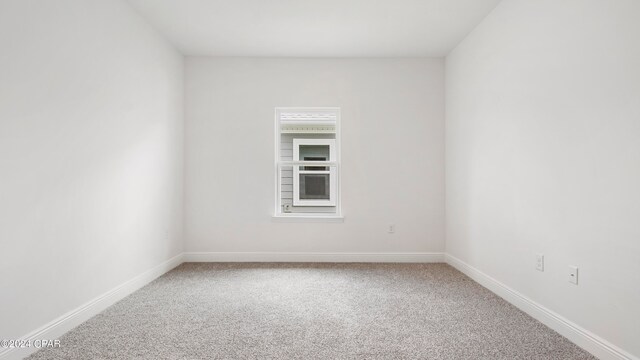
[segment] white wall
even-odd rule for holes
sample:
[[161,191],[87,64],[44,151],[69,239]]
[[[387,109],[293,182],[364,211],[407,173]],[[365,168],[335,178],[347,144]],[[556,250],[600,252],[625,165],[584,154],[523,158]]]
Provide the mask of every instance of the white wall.
[[18,339],[46,323],[182,252],[183,102],[182,57],[155,34],[124,2],[116,0],[2,0],[0,7],[0,339]]
[[[446,86],[447,252],[482,271],[573,322],[635,355],[640,355],[640,145],[640,2],[633,0],[504,0],[446,59]],[[579,265],[579,286],[574,286],[567,281],[567,265]],[[546,272],[535,271],[534,253],[545,253]]]
[[[188,58],[186,64],[186,252],[377,252],[440,252],[444,250],[444,143],[443,59],[264,59],[236,58]],[[342,197],[345,222],[339,224],[273,223],[271,218],[274,207],[274,110],[276,106],[342,107]],[[385,227],[390,223],[397,224],[396,234],[388,234]]]

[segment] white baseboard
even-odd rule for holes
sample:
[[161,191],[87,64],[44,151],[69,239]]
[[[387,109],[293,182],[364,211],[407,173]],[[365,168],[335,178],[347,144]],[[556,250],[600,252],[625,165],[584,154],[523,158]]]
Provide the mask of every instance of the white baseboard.
[[457,258],[447,254],[446,259],[447,263],[499,296],[565,337],[585,350],[602,360],[640,360],[639,358],[627,352],[543,306],[495,279],[470,265]]
[[[19,339],[32,341],[45,339],[52,340],[57,339],[65,333],[127,296],[179,265],[183,262],[183,254],[180,254],[154,267],[126,282],[58,318],[26,335]],[[18,349],[16,348],[0,349],[0,359],[5,360],[22,359],[39,349],[31,347]]]
[[272,252],[188,252],[184,254],[184,262],[375,262],[398,263],[427,263],[444,262],[445,258],[444,253],[330,253]]

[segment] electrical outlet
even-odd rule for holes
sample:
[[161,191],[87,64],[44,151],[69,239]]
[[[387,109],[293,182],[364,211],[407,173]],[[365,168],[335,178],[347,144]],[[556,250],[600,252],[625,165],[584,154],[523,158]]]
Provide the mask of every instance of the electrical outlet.
[[388,226],[388,233],[395,233],[395,224],[391,224],[389,225]]
[[578,267],[576,266],[569,266],[568,277],[568,281],[576,285],[578,284]]
[[543,272],[544,272],[544,255],[542,254],[536,254],[536,270]]

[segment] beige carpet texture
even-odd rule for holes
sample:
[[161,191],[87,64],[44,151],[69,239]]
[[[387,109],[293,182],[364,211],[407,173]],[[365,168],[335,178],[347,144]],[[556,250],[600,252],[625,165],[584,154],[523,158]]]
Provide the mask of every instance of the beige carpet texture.
[[28,359],[356,359],[595,359],[591,355],[446,264],[392,264],[186,263],[169,272],[61,337],[61,347],[41,350]]

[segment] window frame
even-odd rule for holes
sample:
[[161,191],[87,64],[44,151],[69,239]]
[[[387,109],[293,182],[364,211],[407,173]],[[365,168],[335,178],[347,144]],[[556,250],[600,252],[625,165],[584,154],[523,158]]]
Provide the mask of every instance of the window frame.
[[[341,203],[341,109],[338,107],[275,107],[274,154],[275,185],[274,204],[274,212],[271,219],[276,222],[343,222],[344,220]],[[281,160],[281,151],[280,146],[283,132],[282,131],[281,112],[297,112],[301,113],[326,112],[332,113],[335,117],[334,136],[335,145],[330,150],[336,158],[329,162],[323,162],[323,166],[330,166],[335,167],[333,181],[330,185],[335,184],[335,205],[323,205],[326,206],[335,206],[335,212],[283,212],[282,200],[281,196],[282,192],[281,173],[282,167],[299,166],[318,166],[317,161],[295,161],[285,161]],[[313,139],[325,141],[330,139]]]
[[[315,206],[319,207],[330,206],[336,206],[337,183],[336,176],[336,166],[329,166],[329,170],[318,171],[316,170],[309,170],[309,174],[317,173],[318,174],[325,174],[325,171],[329,176],[329,200],[322,200],[300,199],[300,182],[299,178],[301,174],[300,166],[293,166],[293,206]],[[336,147],[336,139],[299,138],[293,138],[293,161],[308,161],[306,160],[300,160],[299,155],[300,145],[329,145],[329,158],[327,161],[332,162],[336,161],[335,149]]]

